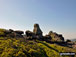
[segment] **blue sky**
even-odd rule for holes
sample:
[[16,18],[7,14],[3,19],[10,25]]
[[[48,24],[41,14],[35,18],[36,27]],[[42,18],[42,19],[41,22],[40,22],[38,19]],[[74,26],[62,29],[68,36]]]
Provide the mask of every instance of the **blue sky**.
[[68,39],[76,38],[76,0],[0,0],[0,28],[13,29],[26,31],[27,30],[31,30],[32,32],[33,28],[33,24],[37,23],[39,24],[41,29],[42,29],[43,33],[44,34],[48,34],[49,30],[50,32],[51,30],[60,34],[64,34],[63,35],[66,39],[70,38]]

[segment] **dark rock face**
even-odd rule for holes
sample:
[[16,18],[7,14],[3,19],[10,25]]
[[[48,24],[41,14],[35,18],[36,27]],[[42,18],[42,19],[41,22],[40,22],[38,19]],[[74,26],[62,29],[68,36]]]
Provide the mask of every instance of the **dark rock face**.
[[27,37],[25,38],[31,40],[36,39],[36,35],[32,32],[28,30],[25,32]]
[[33,32],[35,35],[36,39],[42,40],[43,36],[42,34],[43,32],[41,30],[39,26],[39,24],[34,24],[34,27]]
[[25,32],[27,37],[29,36],[33,36],[34,34],[34,33],[28,30]]
[[6,29],[4,33],[6,34],[9,34],[15,31],[11,29],[7,30]]
[[15,30],[17,31],[13,31],[12,33],[14,37],[18,38],[22,38],[24,36],[21,34],[24,34],[24,32],[19,30]]
[[45,41],[50,41],[52,39],[50,35],[45,35],[43,39]]
[[9,30],[10,32],[14,32],[14,30],[10,29]]
[[8,30],[7,30],[3,33],[8,34],[12,33]]
[[42,32],[38,24],[34,24],[33,34],[34,32],[37,36],[38,35],[42,36]]
[[62,41],[64,41],[64,37],[60,34],[61,35],[58,35]]
[[17,35],[13,32],[9,34],[7,34],[7,37],[15,38],[16,36]]
[[14,38],[14,37],[18,38],[19,36],[19,38],[24,36],[21,35],[25,32],[21,31],[18,31],[20,30],[15,31],[11,29],[7,30],[4,31],[6,32],[4,32],[7,37],[11,37]]
[[17,31],[13,31],[16,33],[21,35],[25,32],[18,30]]

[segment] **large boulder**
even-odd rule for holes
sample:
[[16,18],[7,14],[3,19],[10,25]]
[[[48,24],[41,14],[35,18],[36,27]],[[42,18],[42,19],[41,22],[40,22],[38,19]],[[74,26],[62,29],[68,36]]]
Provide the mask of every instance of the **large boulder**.
[[34,27],[33,32],[36,36],[37,39],[42,40],[43,36],[42,33],[43,35],[43,33],[40,28],[39,25],[40,24],[34,24]]
[[14,32],[14,30],[10,29],[9,30],[10,32]]
[[69,38],[68,40],[67,38],[66,43],[71,42],[72,42]]
[[19,30],[17,30],[13,32],[16,38],[23,38],[23,35],[21,35],[25,33],[24,32]]
[[38,34],[35,34],[35,33],[28,30],[25,32],[27,37],[26,38],[26,39],[33,40],[33,39],[36,40],[34,39],[42,40],[43,36]]
[[11,32],[13,33],[8,34],[8,37],[17,38],[23,38],[23,35],[19,34],[15,32]]
[[11,32],[13,33],[7,34],[7,37],[15,38],[16,37],[16,33],[15,32]]
[[15,31],[11,29],[8,30],[4,29],[0,29],[0,37],[10,37],[15,38],[13,37],[18,38],[22,38],[24,36],[22,34],[25,32],[18,30]]
[[29,36],[33,36],[34,33],[28,30],[25,32],[27,37]]
[[34,32],[37,36],[38,35],[42,36],[42,32],[43,33],[40,28],[38,24],[34,24],[33,34]]
[[28,30],[24,33],[26,33],[26,39],[33,40],[33,39],[37,39],[36,35],[32,32]]
[[25,32],[18,30],[15,31],[11,29],[8,30],[6,30],[5,33],[7,37],[18,38],[22,38],[24,36],[22,34]]

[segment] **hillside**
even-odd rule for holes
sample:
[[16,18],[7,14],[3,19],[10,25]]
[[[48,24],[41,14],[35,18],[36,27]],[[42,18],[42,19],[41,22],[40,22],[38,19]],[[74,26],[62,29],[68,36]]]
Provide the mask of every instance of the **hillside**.
[[55,44],[50,44],[44,41],[38,41],[40,40],[32,41],[27,40],[29,41],[24,40],[26,39],[20,38],[18,39],[14,38],[0,38],[0,57],[60,57],[59,53],[62,52],[76,52],[76,49],[72,49],[72,48],[65,47]]
[[[51,31],[47,34],[48,35],[43,36],[43,33],[38,24],[34,24],[34,27],[33,32],[28,30],[25,31],[25,35],[24,32],[20,30],[15,30],[17,31],[10,29],[8,30],[4,29],[0,29],[0,57],[67,57],[65,56],[60,56],[60,52],[69,52],[67,53],[72,52],[76,53],[76,43],[71,41],[72,40],[66,40],[65,42],[65,38],[61,35],[63,34],[59,34],[55,32]],[[66,56],[69,57],[73,57],[71,56]],[[76,55],[74,56],[76,57]]]

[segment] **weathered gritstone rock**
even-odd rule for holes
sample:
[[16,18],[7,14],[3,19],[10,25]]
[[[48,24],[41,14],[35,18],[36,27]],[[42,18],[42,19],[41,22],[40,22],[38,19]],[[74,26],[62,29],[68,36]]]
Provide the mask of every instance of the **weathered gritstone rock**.
[[42,40],[43,36],[42,33],[43,33],[40,28],[38,24],[34,24],[34,26],[33,33],[37,36],[35,36],[37,39]]
[[34,33],[28,30],[25,32],[27,37],[29,36],[33,36],[34,34]]
[[28,30],[24,33],[26,33],[26,39],[27,39],[31,40],[36,39],[36,35],[32,32]]
[[53,40],[58,41],[64,42],[62,41],[64,41],[64,37],[60,34],[58,34],[54,32],[50,31],[48,35],[50,35],[51,36]]
[[24,32],[19,30],[15,31],[11,29],[10,29],[8,30],[7,30],[4,32],[7,37],[11,37],[14,38],[12,37],[19,38],[17,37],[21,38],[24,36],[22,35]]
[[10,32],[14,32],[14,30],[10,29],[9,30]]
[[42,32],[43,33],[40,28],[38,24],[34,24],[34,28],[33,33],[36,33],[34,34],[42,36]]

